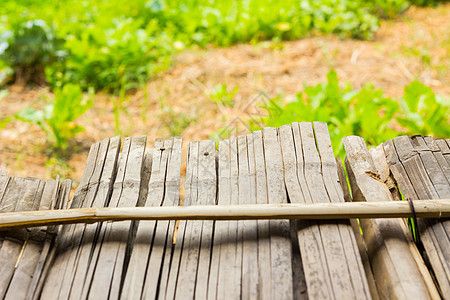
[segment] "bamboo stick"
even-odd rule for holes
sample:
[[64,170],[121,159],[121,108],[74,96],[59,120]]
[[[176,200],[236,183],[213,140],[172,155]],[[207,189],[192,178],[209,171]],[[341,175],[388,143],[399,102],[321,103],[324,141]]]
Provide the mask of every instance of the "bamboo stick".
[[[262,219],[338,219],[361,218],[406,218],[412,216],[409,203],[405,201],[381,202],[354,202],[332,203],[296,204],[273,204],[239,205],[221,206],[217,205],[197,206],[149,207],[99,208],[90,208],[58,210],[13,212],[0,214],[0,229],[5,229],[77,223],[90,223],[108,221],[141,220],[239,220]],[[450,199],[441,199],[439,200],[420,200],[414,201],[414,205],[416,216],[422,218],[441,218],[450,217]]]

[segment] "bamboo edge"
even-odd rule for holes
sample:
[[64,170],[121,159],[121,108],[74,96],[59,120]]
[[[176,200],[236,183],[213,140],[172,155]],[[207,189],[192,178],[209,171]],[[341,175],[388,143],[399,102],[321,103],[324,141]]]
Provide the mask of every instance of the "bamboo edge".
[[[217,206],[207,205],[195,206],[147,207],[89,208],[42,211],[28,211],[4,213],[0,215],[0,230],[16,228],[33,227],[48,225],[54,225],[80,223],[89,223],[111,221],[140,220],[241,220],[264,219],[341,219],[364,218],[407,218],[412,216],[411,209],[407,201],[384,202],[355,202],[333,203],[297,204],[264,204]],[[418,200],[413,202],[416,216],[420,218],[441,218],[450,217],[450,199],[441,199],[437,200]]]

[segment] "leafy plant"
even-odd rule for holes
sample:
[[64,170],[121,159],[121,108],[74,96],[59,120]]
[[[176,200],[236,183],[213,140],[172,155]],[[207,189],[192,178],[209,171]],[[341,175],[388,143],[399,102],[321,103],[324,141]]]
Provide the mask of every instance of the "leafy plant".
[[214,87],[213,92],[208,95],[217,105],[222,105],[224,106],[233,107],[235,103],[234,102],[234,98],[236,94],[239,90],[239,87],[236,86],[230,91],[229,92],[226,84],[222,84]]
[[88,98],[84,96],[80,87],[72,84],[67,84],[62,88],[54,90],[54,98],[51,102],[41,110],[37,110],[29,107],[19,112],[15,117],[20,120],[37,124],[46,132],[47,138],[53,145],[57,149],[66,150],[68,140],[84,130],[84,128],[74,122],[74,121],[92,107],[92,103]]
[[336,71],[332,70],[327,74],[327,83],[304,87],[304,92],[299,92],[295,100],[285,104],[281,98],[275,98],[268,102],[264,108],[268,111],[268,116],[257,122],[252,122],[251,126],[255,129],[262,126],[279,126],[296,121],[320,121],[328,123],[333,147],[338,155],[342,156],[344,152],[341,140],[344,136],[353,135],[358,135],[363,137],[369,145],[374,146],[405,132],[394,131],[393,126],[395,120],[410,134],[432,135],[445,138],[450,136],[450,104],[448,99],[435,95],[432,89],[416,81],[405,87],[405,94],[399,101],[383,96],[382,90],[377,90],[371,84],[367,84],[360,90],[355,90],[347,83],[340,87]]
[[365,85],[361,91],[353,90],[349,83],[340,88],[336,72],[332,69],[327,76],[327,83],[304,87],[304,92],[299,92],[295,100],[285,105],[280,101],[270,101],[266,108],[269,115],[261,121],[266,126],[279,126],[296,121],[320,121],[328,123],[333,147],[339,155],[343,154],[342,137],[354,134],[363,136],[369,145],[376,145],[394,136],[396,132],[388,127],[398,106],[394,100],[383,96],[382,90],[377,90],[371,85]]
[[33,20],[20,24],[12,30],[3,31],[0,36],[0,59],[2,59],[15,70],[16,76],[16,81],[24,83],[31,80],[39,84],[46,83],[44,70],[46,66],[66,56],[66,52],[61,49],[64,41],[56,36],[53,30],[46,25],[45,21],[41,20]]
[[407,129],[409,134],[433,135],[437,137],[446,138],[450,137],[450,99],[442,96],[435,95],[432,89],[417,81],[414,81],[404,88],[404,95],[400,100],[400,104],[403,112],[396,118],[400,125]]

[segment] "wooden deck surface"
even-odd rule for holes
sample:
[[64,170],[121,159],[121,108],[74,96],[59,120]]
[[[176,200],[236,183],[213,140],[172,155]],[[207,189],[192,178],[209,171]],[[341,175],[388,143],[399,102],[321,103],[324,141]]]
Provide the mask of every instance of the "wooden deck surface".
[[[419,299],[450,299],[450,261],[449,220],[419,220],[419,228],[423,249],[417,248],[404,219],[355,220],[249,220],[227,221],[198,220],[166,221],[133,221],[75,224],[0,232],[0,298],[11,299],[278,299]],[[152,147],[147,147],[146,136],[127,137],[122,143],[119,137],[104,140],[91,146],[83,176],[72,200],[68,201],[71,182],[10,177],[0,172],[0,212],[91,207],[107,207],[303,203],[358,201],[401,201],[401,194],[412,199],[450,199],[450,141],[418,136],[397,138],[369,151],[361,137],[348,137],[343,140],[347,154],[346,165],[351,191],[340,159],[335,160],[326,123],[309,123],[294,123],[220,141],[217,149],[214,141],[193,141],[188,144],[184,196],[180,198],[182,159],[182,138],[157,139]]]

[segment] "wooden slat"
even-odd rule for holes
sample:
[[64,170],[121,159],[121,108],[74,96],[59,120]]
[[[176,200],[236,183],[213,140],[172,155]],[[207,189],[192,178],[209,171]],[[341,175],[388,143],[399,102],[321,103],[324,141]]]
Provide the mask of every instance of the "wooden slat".
[[[172,151],[168,163],[168,169],[166,177],[165,190],[165,197],[163,206],[175,206],[179,205],[180,199],[180,192],[181,174],[180,174],[182,150],[182,138],[176,137],[173,142]],[[169,221],[168,227],[164,257],[159,283],[159,297],[164,298],[167,289],[167,285],[169,278],[170,270],[172,259],[172,255],[174,247],[174,236],[176,228],[176,221]]]
[[[181,299],[186,297],[191,298],[195,297],[202,298],[206,298],[207,293],[209,270],[211,255],[210,251],[212,243],[213,221],[186,221],[183,239],[183,250],[180,258],[175,297]],[[216,186],[215,155],[215,146],[213,141],[201,141],[199,142],[190,142],[189,147],[188,164],[190,172],[186,174],[186,192],[185,205],[215,204]]]
[[449,165],[450,165],[450,145],[448,145],[444,139],[436,139],[435,142],[439,149],[442,154],[446,160]]
[[[111,195],[112,186],[116,170],[118,157],[121,143],[120,137],[115,137],[108,140],[104,140],[101,142],[93,175],[91,179],[89,190],[87,197],[88,207],[103,207],[107,206]],[[92,254],[97,244],[98,237],[102,224],[86,224],[82,231],[82,239],[78,248],[76,259],[75,263],[76,267],[73,271],[73,279],[69,281],[71,284],[70,297],[77,299],[81,298],[86,283],[89,284],[92,277]]]
[[[370,154],[373,160],[377,170],[378,174],[380,174],[380,180],[386,184],[390,191],[394,200],[401,201],[401,197],[400,193],[395,185],[394,180],[390,175],[389,168],[384,149],[383,145],[380,145],[370,150]],[[428,290],[432,298],[439,298],[439,294],[434,284],[427,267],[424,262],[414,242],[413,241],[405,219],[397,219],[399,225],[402,229],[407,240],[409,245],[410,251],[414,258],[422,277],[424,278],[424,281],[427,285]],[[422,144],[423,148],[427,145]]]
[[[175,221],[157,221],[154,235],[150,258],[148,264],[145,284],[142,297],[150,299],[158,297],[158,290],[161,290],[161,297],[164,293],[168,274],[164,273],[166,278],[163,284],[163,271],[168,273],[170,266],[170,257],[172,249],[173,235],[175,225]],[[158,188],[161,192],[159,205],[166,206],[177,206],[179,201],[180,166],[181,164],[181,138],[172,139],[165,139],[164,150],[162,154],[159,172],[164,172],[160,175],[157,172],[157,181],[160,176]],[[149,188],[149,195],[158,193],[157,191],[152,192],[153,188]],[[165,286],[159,288],[160,283]],[[152,174],[150,186],[152,186]]]
[[[98,224],[80,224],[73,227],[72,240],[72,244],[69,250],[70,252],[66,258],[68,261],[62,280],[61,288],[58,296],[65,299],[71,295],[72,289],[77,298],[80,295],[86,275],[87,269],[90,265],[89,261],[97,227]],[[95,197],[96,197],[103,168],[107,154],[109,143],[109,139],[105,139],[99,143],[96,157],[91,176],[88,183],[83,201],[82,207],[92,207]],[[103,207],[105,204],[97,204],[97,207]],[[99,202],[100,198],[96,201]]]
[[[148,262],[148,258],[152,242],[155,222],[140,221],[137,225],[138,226],[129,264],[123,286],[121,298],[126,299],[133,299],[141,297],[145,274]],[[147,202],[147,198],[149,195],[149,184],[153,168],[159,171],[160,166],[161,150],[163,143],[160,138],[155,141],[155,148],[146,148],[143,165],[141,187],[141,192],[146,195],[140,200],[138,206],[145,206],[151,202]],[[153,159],[157,165],[153,167]],[[151,191],[156,192],[154,187]],[[153,176],[159,178],[161,176]]]
[[[240,221],[238,224],[242,231],[243,242],[242,273],[241,296],[245,299],[253,299],[257,298],[259,293],[258,288],[258,259],[257,220],[253,221]],[[255,185],[256,185],[254,168],[255,168],[253,143],[253,139],[251,135],[247,136],[238,136],[238,155],[239,177],[239,204],[256,204],[256,194]]]
[[[434,154],[425,142],[424,138],[421,136],[415,136],[410,139],[414,148],[419,154],[420,158],[436,192],[441,199],[450,198],[450,185],[447,179],[444,171],[448,171],[444,169],[442,169],[435,155]],[[443,166],[446,167],[448,168],[448,166]]]
[[[22,230],[13,232],[11,231],[7,233],[0,249],[0,281],[0,298],[11,297],[11,292],[16,292],[18,287],[17,280],[26,279],[26,272],[33,272],[29,270],[36,266],[39,256],[33,256],[34,243],[30,242],[31,247],[27,247],[28,237],[27,231]],[[4,199],[0,208],[0,212],[23,211],[28,211],[33,209],[37,200],[34,198],[42,196],[43,183],[38,179],[29,178],[25,179],[21,178],[11,178],[4,194]],[[26,249],[26,259],[30,259],[30,264],[28,268],[27,261],[21,259]],[[25,294],[30,282],[26,282]],[[16,269],[20,263],[21,268],[16,273]],[[14,282],[11,291],[10,285],[13,280]]]
[[[30,291],[27,298],[35,300],[40,298],[41,293],[46,277],[55,258],[56,252],[56,248],[54,242],[54,237],[48,236],[45,242],[39,262],[30,287]],[[59,189],[56,201],[52,201],[52,209],[66,209],[68,205],[69,198],[70,192],[72,185],[72,180],[66,179],[59,185]],[[47,228],[47,232],[51,235],[58,233],[63,226],[51,226]],[[45,253],[49,253],[46,256]]]
[[[389,141],[384,144],[384,147],[392,173],[400,188],[403,194],[406,198],[417,199],[425,199],[429,194],[437,195],[436,188],[429,184],[430,179],[425,168],[425,164],[430,165],[436,171],[436,162],[429,154],[416,154],[417,149],[409,147],[410,151],[416,152],[407,160],[403,160],[397,159],[397,149],[403,145],[394,138],[394,142]],[[449,264],[450,258],[448,249],[450,249],[450,243],[446,228],[450,224],[448,220],[444,220],[438,223],[436,220],[418,219],[423,244],[427,253],[428,258],[440,287],[441,291],[445,298],[450,297],[450,268]],[[421,146],[421,153],[432,150],[426,147],[432,143],[428,141],[425,148],[423,144],[420,140],[415,143]],[[440,150],[446,151],[446,143],[442,148],[442,142],[437,142],[436,144]],[[408,139],[401,137],[402,143],[407,143]],[[424,156],[427,162],[420,160]],[[413,161],[418,169],[414,169]],[[442,153],[443,152],[433,152],[433,154]],[[405,163],[409,168],[404,167]],[[436,147],[431,147],[436,150]],[[441,179],[443,177],[441,172]]]
[[[408,242],[397,220],[377,219],[375,220],[360,220],[373,270],[379,293],[382,298],[410,298],[431,299],[425,282],[410,250]],[[352,189],[353,199],[357,201],[373,201],[373,199],[384,199],[388,201],[392,201],[391,195],[386,185],[377,179],[377,170],[362,138],[351,136],[343,139],[345,149],[347,154],[346,163]],[[404,151],[398,154],[403,157],[408,157],[409,153]]]
[[[270,262],[271,258],[270,231],[270,225],[268,220],[257,220],[258,228],[258,256],[259,278],[259,297],[262,299],[270,299],[272,294],[272,271]],[[256,131],[252,134],[253,138],[253,144],[255,161],[256,183],[256,204],[267,204],[269,203],[267,191],[267,176],[265,166],[264,148],[262,131]]]
[[[292,266],[292,254],[290,232],[290,225],[288,220],[269,220],[270,231],[271,253],[272,286],[271,297],[274,299],[288,299],[293,297]],[[283,165],[281,149],[276,128],[267,127],[263,129],[264,146],[267,177],[268,201],[270,204],[283,203],[288,203],[284,181]]]
[[[342,259],[347,266],[345,271],[337,269],[338,276],[342,278],[350,277],[350,281],[346,282],[347,287],[343,288],[338,282],[337,286],[341,289],[346,289],[345,293],[359,299],[362,298],[370,299],[371,297],[367,281],[355,237],[350,225],[350,221],[339,221],[337,224],[337,229],[340,237],[341,249],[345,250],[340,254]],[[321,161],[323,182],[326,190],[331,202],[344,202],[344,195],[338,178],[336,161],[334,156],[330,137],[326,123],[314,122],[314,128],[317,146]],[[327,258],[328,264],[333,263]],[[338,294],[335,290],[335,295],[339,298]]]
[[[29,240],[17,268],[13,279],[10,285],[6,299],[9,294],[11,299],[24,298],[31,298],[37,291],[39,279],[40,279],[44,270],[44,265],[49,255],[53,237],[52,235],[48,235],[43,242],[34,242],[33,240]],[[36,195],[35,202],[39,197],[39,210],[51,210],[57,201],[58,191],[60,186],[58,180],[47,180],[43,186],[42,195]],[[33,231],[47,231],[47,227],[41,228],[34,228]],[[22,275],[17,276],[18,270]]]
[[[65,276],[66,269],[70,266],[70,255],[72,252],[72,246],[74,243],[73,235],[75,231],[75,225],[66,225],[61,228],[56,241],[57,243],[56,256],[47,276],[45,280],[41,296],[45,299],[57,299],[62,290],[68,291],[70,287],[63,289],[63,283]],[[89,182],[94,170],[95,163],[96,161],[100,143],[96,143],[91,146],[88,156],[85,169],[81,180],[75,192],[70,204],[71,208],[78,208],[83,207],[83,203],[89,186]]]
[[[94,299],[106,299],[111,298],[115,299],[119,297],[123,273],[126,269],[126,263],[129,258],[126,257],[132,222],[111,223],[106,225],[104,232],[104,236],[101,242],[101,247],[97,261],[93,263],[100,267],[95,269],[89,292],[89,298]],[[136,206],[139,198],[141,174],[146,143],[146,136],[137,136],[125,139],[122,155],[126,153],[119,162],[119,170],[114,184],[114,188],[109,207],[129,207]]]
[[[237,221],[229,222],[216,222],[215,227],[211,269],[209,281],[208,299],[234,299],[240,297],[241,289],[241,278],[240,274],[241,266],[240,261],[237,256]],[[236,171],[238,166],[237,161],[236,138],[219,141],[218,166],[218,205],[238,204],[237,191],[238,186],[237,183]],[[232,198],[232,190],[235,189],[233,193],[236,198]],[[231,286],[235,288],[226,288]],[[233,178],[232,175],[232,168],[233,170]]]

